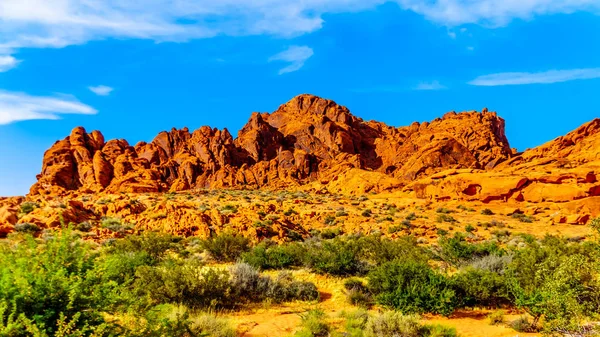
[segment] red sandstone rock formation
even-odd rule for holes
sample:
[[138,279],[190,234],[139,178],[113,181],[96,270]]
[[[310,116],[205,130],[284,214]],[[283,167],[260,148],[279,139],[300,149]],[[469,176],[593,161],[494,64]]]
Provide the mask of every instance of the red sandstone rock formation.
[[366,122],[350,113],[348,109],[332,101],[309,95],[299,95],[273,113],[253,113],[248,122],[239,132],[235,140],[228,131],[203,127],[191,133],[186,129],[162,132],[150,143],[140,143],[132,147],[124,140],[106,141],[98,130],[88,134],[82,127],[75,128],[69,137],[54,144],[44,155],[42,171],[30,194],[62,194],[74,190],[88,192],[144,192],[177,191],[198,188],[245,187],[254,188],[267,187],[282,188],[317,181],[331,181],[355,168],[388,175],[398,182],[388,186],[396,187],[450,168],[455,169],[467,168],[490,169],[511,157],[512,153],[504,133],[504,121],[494,113],[484,112],[450,113],[429,123],[415,123],[407,127],[396,128],[374,121]]

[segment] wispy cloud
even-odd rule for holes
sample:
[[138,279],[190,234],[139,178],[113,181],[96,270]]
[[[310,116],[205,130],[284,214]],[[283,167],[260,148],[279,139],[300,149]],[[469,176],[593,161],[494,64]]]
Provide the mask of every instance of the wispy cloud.
[[94,114],[98,112],[95,109],[79,101],[73,97],[64,95],[54,97],[32,96],[24,93],[5,91],[0,90],[0,125],[7,124],[18,121],[47,119],[51,120],[60,119],[59,114]]
[[456,26],[469,23],[480,24],[493,27],[505,26],[515,19],[523,19],[528,20],[538,16],[551,14],[564,13],[568,14],[580,11],[586,11],[600,13],[600,2],[594,0],[479,0],[396,0],[400,5],[405,8],[425,16],[429,20],[449,26]]
[[470,23],[498,26],[507,25],[512,19],[529,19],[540,15],[581,11],[600,12],[600,3],[596,0],[373,0],[317,0],[301,1],[279,0],[154,0],[150,1],[128,0],[1,0],[0,5],[0,53],[9,54],[14,50],[25,47],[45,48],[49,47],[56,48],[107,38],[125,38],[148,39],[159,41],[183,41],[220,35],[238,36],[247,35],[272,35],[288,37],[312,32],[323,27],[324,14],[362,11],[390,2],[395,2],[403,9],[415,12],[430,20],[450,27]]
[[303,67],[306,62],[314,53],[311,47],[305,46],[292,46],[287,49],[269,58],[269,61],[280,61],[289,62],[289,65],[279,70],[279,75],[283,74],[296,71]]
[[551,70],[543,72],[532,73],[522,72],[517,72],[499,73],[481,76],[469,82],[469,84],[479,86],[492,86],[515,85],[538,84],[546,84],[578,80],[600,78],[600,68],[588,68],[586,69],[558,70]]
[[0,55],[0,72],[5,72],[17,66],[20,62],[20,61],[13,57],[14,56],[6,55],[4,56]]
[[447,87],[441,84],[438,80],[433,80],[435,81],[427,82],[423,82],[419,83],[415,88],[414,86],[414,90],[440,90],[447,89]]
[[107,96],[115,89],[113,88],[108,86],[102,85],[98,85],[100,86],[92,86],[88,87],[88,89],[97,95],[102,96]]

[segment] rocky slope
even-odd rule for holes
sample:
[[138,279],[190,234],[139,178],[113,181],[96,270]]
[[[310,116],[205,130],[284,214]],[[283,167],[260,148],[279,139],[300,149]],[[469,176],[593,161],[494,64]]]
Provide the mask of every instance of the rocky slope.
[[[325,182],[334,181],[353,168],[371,172],[370,179],[380,178],[381,183],[366,187],[364,192],[392,189],[449,168],[491,169],[511,157],[512,153],[504,133],[504,120],[490,112],[449,113],[429,123],[414,123],[407,127],[396,128],[374,121],[367,122],[352,115],[348,109],[332,101],[309,95],[299,95],[273,113],[253,113],[248,122],[239,132],[235,140],[226,129],[219,130],[204,126],[191,133],[186,129],[160,133],[152,142],[131,146],[124,140],[111,140],[107,142],[99,131],[88,133],[81,127],[75,128],[69,136],[53,145],[44,155],[42,171],[31,191],[32,195],[43,194],[58,195],[75,190],[82,192],[146,192],[179,191],[197,188],[243,187],[248,188],[282,188],[301,185],[316,181]],[[390,178],[381,182],[381,174]]]
[[[126,230],[160,229],[184,235],[206,236],[223,230],[234,230],[258,240],[267,237],[277,240],[308,235],[309,231],[333,224],[347,231],[395,233],[404,219],[417,217],[410,226],[399,231],[434,239],[441,223],[435,224],[437,208],[459,209],[449,224],[448,231],[458,223],[484,224],[490,221],[479,211],[489,208],[501,218],[492,219],[523,232],[542,235],[550,230],[585,235],[567,224],[583,224],[600,215],[600,119],[593,120],[568,134],[520,154],[511,149],[504,133],[504,120],[491,111],[451,113],[429,122],[402,127],[392,127],[376,121],[365,121],[351,114],[348,109],[332,101],[309,95],[299,95],[272,113],[254,113],[235,139],[228,131],[203,127],[192,132],[186,129],[160,133],[152,142],[131,145],[125,140],[105,140],[99,131],[87,132],[79,126],[64,140],[56,142],[44,155],[41,174],[26,198],[0,198],[0,237],[12,232],[18,224],[35,224],[42,228],[58,226],[62,223],[91,224],[99,237],[122,235],[123,230],[110,230],[102,225],[104,218],[114,218],[133,226]],[[516,212],[530,217],[524,226]]]

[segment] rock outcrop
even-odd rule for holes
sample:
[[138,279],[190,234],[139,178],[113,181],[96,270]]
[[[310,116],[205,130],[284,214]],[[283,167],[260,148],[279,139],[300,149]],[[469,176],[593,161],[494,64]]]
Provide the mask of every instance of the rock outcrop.
[[454,200],[481,201],[485,203],[496,201],[507,202],[551,203],[564,205],[573,214],[571,220],[563,216],[558,217],[557,222],[584,223],[592,216],[600,215],[600,205],[598,201],[600,194],[600,184],[598,180],[600,172],[600,119],[595,119],[571,132],[543,145],[514,156],[488,171],[471,169],[447,170],[413,182],[404,188],[405,192],[410,192],[420,198],[425,198],[439,201],[444,200]]
[[57,142],[45,153],[41,173],[30,191],[31,195],[61,195],[70,191],[91,192],[148,192],[179,191],[197,188],[222,188],[233,187],[256,188],[283,188],[315,182],[331,182],[347,176],[350,168],[374,172],[377,180],[381,180],[382,174],[390,178],[383,184],[365,184],[371,192],[397,188],[447,169],[491,169],[513,156],[504,132],[504,121],[492,112],[451,112],[433,121],[398,128],[372,121],[367,122],[351,114],[348,109],[332,101],[309,95],[299,95],[272,113],[253,113],[235,140],[227,129],[219,130],[204,126],[191,133],[187,128],[160,133],[151,143],[142,142],[134,146],[123,140],[111,140],[107,142],[99,131],[88,133],[81,127],[75,128],[69,137]]

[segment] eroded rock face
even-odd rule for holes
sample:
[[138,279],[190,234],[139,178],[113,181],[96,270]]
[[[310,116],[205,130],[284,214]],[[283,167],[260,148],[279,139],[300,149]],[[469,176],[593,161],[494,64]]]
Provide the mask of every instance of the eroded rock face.
[[106,143],[100,131],[87,132],[81,127],[74,129],[70,136],[54,144],[44,155],[42,171],[30,194],[61,194],[75,190],[90,192],[147,192],[178,191],[197,188],[245,187],[252,188],[266,187],[283,188],[318,181],[334,181],[352,169],[361,169],[387,175],[392,181],[370,187],[374,191],[398,187],[447,169],[490,169],[513,156],[504,132],[504,121],[494,113],[486,112],[450,113],[429,123],[415,123],[407,127],[396,128],[374,121],[366,122],[350,113],[348,109],[332,101],[309,95],[299,95],[272,113],[253,113],[248,122],[239,132],[235,140],[228,131],[202,127],[191,134],[187,128],[162,132],[150,143],[142,142],[133,147],[124,140],[111,140]]
[[528,150],[500,164],[493,169],[487,171],[477,170],[448,170],[416,181],[406,186],[404,190],[416,193],[417,197],[439,200],[457,199],[482,201],[486,202],[515,200],[515,201],[563,203],[600,196],[600,183],[597,176],[600,172],[600,119],[596,119],[565,135],[536,148]]

